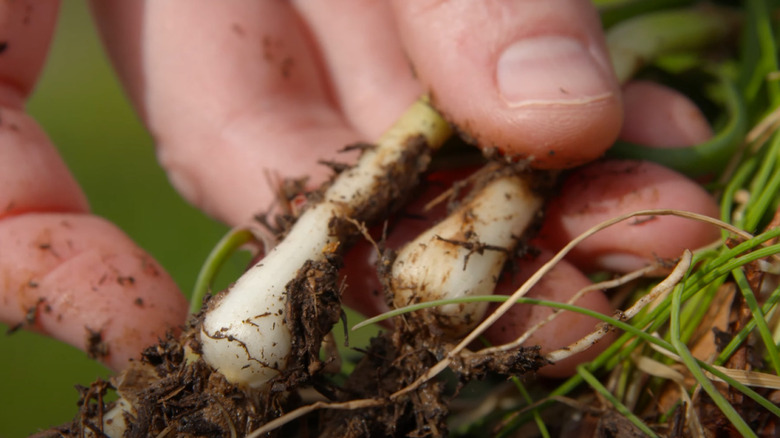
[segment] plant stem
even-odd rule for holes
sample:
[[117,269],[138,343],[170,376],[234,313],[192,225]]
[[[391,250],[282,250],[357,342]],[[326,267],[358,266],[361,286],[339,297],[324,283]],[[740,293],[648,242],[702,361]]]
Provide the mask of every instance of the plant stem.
[[619,81],[624,82],[633,76],[641,67],[662,54],[684,51],[699,50],[723,39],[730,34],[739,22],[733,11],[712,7],[702,7],[698,8],[679,9],[643,15],[623,22],[611,28],[607,34],[607,43],[615,72]]

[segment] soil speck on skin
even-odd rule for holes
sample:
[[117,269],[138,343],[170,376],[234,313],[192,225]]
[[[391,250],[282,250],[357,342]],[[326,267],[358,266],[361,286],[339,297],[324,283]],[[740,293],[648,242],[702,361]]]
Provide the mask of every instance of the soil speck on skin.
[[157,264],[148,254],[141,253],[137,256],[140,258],[142,270],[145,274],[154,277],[159,277],[161,271]]
[[131,286],[135,284],[135,278],[131,276],[118,276],[117,279],[117,283],[123,286]]
[[38,307],[46,301],[44,297],[39,297],[34,305],[27,309],[25,316],[25,323],[29,326],[34,326],[36,322],[37,318]]
[[286,57],[282,60],[281,67],[281,72],[283,77],[287,79],[291,77],[293,69],[295,65],[294,59],[291,57]]
[[267,36],[264,36],[262,40],[263,54],[263,59],[264,59],[269,62],[273,60],[273,55],[271,51],[272,44],[271,39],[271,37],[266,35]]
[[283,44],[281,40],[275,38],[270,35],[265,35],[262,39],[263,59],[269,62],[274,62],[278,57],[278,51],[282,48]]
[[24,322],[20,322],[18,323],[13,325],[9,325],[9,326],[5,333],[7,335],[11,335],[18,331],[19,330],[24,326]]
[[103,340],[102,330],[95,331],[88,327],[85,327],[86,331],[86,351],[89,358],[100,360],[108,355],[109,351],[109,347]]
[[32,16],[34,13],[34,8],[32,4],[27,4],[25,7],[25,12],[24,16],[22,20],[23,25],[28,25],[30,24],[32,20]]
[[144,301],[141,297],[137,297],[134,301],[134,305],[139,306],[137,307],[143,308],[145,304],[144,305]]

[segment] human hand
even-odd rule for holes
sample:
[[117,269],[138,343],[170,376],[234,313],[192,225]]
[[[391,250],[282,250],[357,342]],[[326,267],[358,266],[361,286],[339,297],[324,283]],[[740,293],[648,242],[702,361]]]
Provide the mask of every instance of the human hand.
[[[345,144],[376,137],[422,90],[431,89],[438,107],[470,136],[486,144],[505,145],[522,154],[539,156],[536,145],[548,145],[557,153],[539,160],[550,165],[576,165],[599,155],[613,141],[620,123],[620,101],[614,79],[609,75],[595,17],[590,11],[583,20],[585,2],[570,3],[568,10],[550,2],[547,16],[493,11],[503,25],[487,35],[474,36],[481,16],[445,4],[420,13],[415,2],[396,6],[397,18],[409,54],[423,85],[411,75],[397,38],[387,10],[352,7],[356,15],[343,17],[332,3],[326,11],[314,10],[322,5],[298,3],[322,49],[321,60],[305,35],[294,32],[301,23],[287,4],[204,4],[188,9],[167,4],[96,3],[95,7],[119,72],[158,143],[162,163],[168,168],[173,182],[187,198],[222,220],[238,225],[272,200],[274,193],[263,170],[273,169],[283,176],[312,175],[312,183],[325,178],[328,170],[316,164],[317,159],[344,159],[334,152]],[[583,37],[601,64],[587,90],[590,97],[578,96],[569,101],[552,102],[560,88],[537,88],[532,104],[507,105],[495,91],[497,81],[510,88],[508,79],[499,79],[493,65],[498,63],[499,47],[512,41],[512,28],[532,33],[540,29],[563,29]],[[549,72],[564,70],[542,66],[537,74],[548,84],[554,83]],[[451,25],[458,16],[475,20],[460,27]],[[561,81],[575,81],[583,77],[563,72]],[[564,82],[568,91],[576,89],[577,83]],[[483,47],[497,47],[488,57]],[[548,6],[534,5],[536,14]],[[311,144],[323,148],[314,154]],[[533,78],[523,78],[523,83],[534,83]],[[358,41],[353,32],[366,36]],[[144,322],[156,316],[144,314]],[[196,34],[191,29],[210,29]],[[449,43],[459,41],[455,51]],[[577,60],[567,52],[567,61]],[[166,289],[175,297],[175,287]],[[426,15],[433,21],[419,21]]]

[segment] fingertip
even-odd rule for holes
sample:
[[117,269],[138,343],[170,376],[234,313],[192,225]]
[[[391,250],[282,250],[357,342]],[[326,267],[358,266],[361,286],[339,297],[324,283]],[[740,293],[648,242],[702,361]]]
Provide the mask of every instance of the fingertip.
[[397,2],[398,21],[410,56],[421,80],[431,92],[436,106],[467,135],[484,147],[496,147],[508,154],[531,160],[535,166],[545,168],[572,167],[601,156],[617,136],[623,118],[619,90],[604,44],[598,17],[589,2],[557,0],[542,2],[502,2],[496,1],[464,3],[444,2],[422,7],[411,2]]
[[[607,160],[592,163],[574,171],[564,181],[559,195],[549,201],[545,221],[537,237],[551,248],[561,248],[593,226],[621,215],[647,209],[673,209],[693,212],[712,217],[718,217],[719,209],[714,198],[695,182],[676,172],[655,163],[631,160]],[[675,259],[687,248],[692,250],[713,242],[720,236],[717,227],[689,219],[668,215],[657,215],[628,219],[598,232],[578,244],[567,257],[579,267],[587,271],[599,269],[626,272],[642,267],[659,259]]]
[[25,100],[32,91],[44,64],[55,26],[59,8],[59,1],[37,2],[28,0],[24,1],[3,2],[0,6],[0,79],[4,86],[0,87],[0,104],[13,108],[22,109]]
[[495,129],[495,144],[507,154],[530,159],[535,167],[546,168],[570,167],[582,164],[601,155],[615,139],[621,122],[618,94],[610,67],[599,62],[598,48],[586,46],[580,39],[567,36],[554,35],[524,38],[509,45],[499,56],[496,72],[496,83],[503,106],[497,103],[496,107],[517,121],[507,130]]
[[[69,260],[45,276],[38,284],[38,289],[46,290],[48,296],[43,305],[43,309],[50,309],[51,318],[41,317],[35,327],[83,350],[92,358],[101,361],[115,371],[124,368],[130,359],[139,360],[141,351],[165,337],[167,330],[176,330],[183,325],[186,317],[186,304],[172,281],[151,257],[137,249],[119,248],[114,252],[107,253],[96,250],[85,252]],[[85,285],[89,285],[90,291],[85,291]]]
[[0,115],[0,181],[0,218],[24,213],[49,211],[85,213],[89,210],[88,202],[74,178],[44,132],[31,117],[19,110],[3,108]]
[[0,255],[0,268],[9,273],[1,290],[0,319],[12,326],[19,326],[34,330],[75,346],[115,370],[123,369],[130,358],[139,359],[141,350],[165,336],[166,331],[184,325],[187,313],[186,302],[171,278],[154,259],[138,247],[116,227],[103,219],[83,214],[26,214],[4,219],[0,224],[0,241],[4,241],[4,250]]
[[623,87],[623,100],[625,117],[619,138],[623,140],[657,148],[671,148],[692,146],[709,140],[713,134],[712,129],[703,113],[687,96],[667,86],[649,81],[632,81]]

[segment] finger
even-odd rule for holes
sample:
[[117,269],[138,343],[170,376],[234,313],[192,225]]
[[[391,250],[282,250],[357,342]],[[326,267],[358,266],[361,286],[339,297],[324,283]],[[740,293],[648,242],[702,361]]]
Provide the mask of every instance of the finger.
[[713,136],[712,129],[702,112],[691,100],[681,93],[663,85],[648,81],[634,81],[627,84],[623,89],[623,100],[625,116],[620,136],[623,140],[655,147],[686,147],[698,144],[708,140]]
[[343,118],[330,94],[317,55],[305,37],[300,18],[287,2],[218,2],[190,0],[162,2],[96,2],[92,4],[102,33],[117,67],[156,141],[160,160],[173,183],[186,198],[217,218],[234,224],[244,222],[257,212],[266,209],[274,198],[274,184],[269,182],[268,173],[294,178],[308,176],[312,185],[325,180],[330,172],[318,160],[347,160],[334,151],[361,138]]
[[23,113],[24,102],[29,95],[41,70],[54,28],[59,2],[40,3],[32,1],[0,2],[0,188],[0,218],[29,211],[62,211],[85,212],[88,208],[86,199],[72,176],[46,136],[32,119]]
[[6,2],[0,3],[0,81],[3,85],[0,89],[0,105],[18,110],[23,107],[25,98],[31,93],[43,65],[53,32],[59,6],[58,0],[42,3],[30,0]]
[[[626,160],[613,160],[589,164],[568,176],[564,183],[560,194],[549,202],[545,223],[539,234],[539,240],[550,248],[559,249],[581,233],[603,221],[632,211],[655,208],[668,208],[690,211],[718,218],[718,206],[714,199],[696,183],[674,171],[655,164]],[[624,221],[589,238],[575,248],[569,258],[584,270],[603,269],[621,272],[627,272],[644,266],[658,258],[677,258],[684,248],[694,249],[715,241],[719,235],[715,227],[686,219],[669,216],[659,216],[647,221]],[[649,146],[667,147],[671,145],[686,146],[709,139],[711,131],[703,116],[687,98],[664,87],[645,83],[635,83],[627,85],[626,116],[627,124],[623,131],[630,140]]]
[[[717,203],[701,186],[680,174],[655,163],[629,160],[606,160],[587,165],[575,171],[565,179],[560,195],[548,202],[547,215],[538,239],[553,249],[560,249],[570,241],[593,226],[623,214],[646,209],[679,209],[717,218],[719,212]],[[580,243],[568,256],[581,269],[627,272],[640,268],[659,259],[673,259],[679,257],[684,249],[695,249],[714,242],[720,235],[716,227],[688,219],[672,216],[655,216],[623,221],[599,232]]]
[[[85,197],[60,157],[46,136],[32,119],[21,111],[0,106],[0,188],[0,220],[5,217],[36,211],[88,212],[89,207]],[[0,89],[9,89],[0,85]]]
[[589,1],[577,0],[487,1],[479,2],[457,1],[441,2],[410,0],[399,0],[394,3],[400,32],[419,78],[433,96],[435,104],[467,135],[484,147],[496,147],[510,154],[533,159],[534,165],[541,167],[567,167],[581,164],[601,155],[616,138],[621,122],[621,107],[618,88],[605,47],[598,17]]
[[326,2],[306,0],[297,0],[295,4],[300,14],[305,18],[308,28],[317,44],[333,91],[341,110],[353,126],[368,139],[378,138],[422,92],[422,88],[414,76],[410,65],[403,51],[391,8],[386,1],[339,0]]
[[22,109],[43,63],[53,29],[58,2],[3,2],[0,6],[0,182],[3,188],[0,194],[0,320],[14,328],[29,328],[70,343],[92,353],[115,369],[122,367],[129,357],[139,357],[140,350],[163,335],[169,326],[183,323],[186,305],[172,280],[117,229],[96,218],[87,215],[88,207],[85,197],[44,133]]
[[122,369],[130,358],[138,359],[143,348],[155,343],[172,325],[183,324],[186,318],[186,303],[173,281],[157,263],[113,225],[97,217],[81,214],[53,213],[33,213],[4,219],[0,224],[0,240],[3,244],[0,260],[7,288],[3,290],[0,319],[12,326],[34,330],[54,337],[77,347],[116,370]]
[[[530,335],[523,345],[528,346],[540,345],[542,355],[568,346],[596,329],[599,320],[576,312],[565,311]],[[485,337],[494,345],[500,345],[514,341],[538,323],[546,319],[557,310],[550,307],[526,304],[516,304],[485,332]],[[572,265],[564,260],[560,262],[533,287],[525,296],[529,298],[536,298],[560,302],[568,302],[579,290],[592,284],[589,279]],[[545,377],[561,378],[573,375],[578,364],[591,360],[607,348],[614,338],[614,333],[582,352],[538,370],[538,374]],[[541,266],[552,258],[552,253],[544,251],[533,260],[521,260],[517,262],[517,270],[506,276],[497,284],[496,293],[510,295],[534,274]],[[604,314],[611,314],[613,310],[603,291],[594,290],[575,300],[574,305]]]

